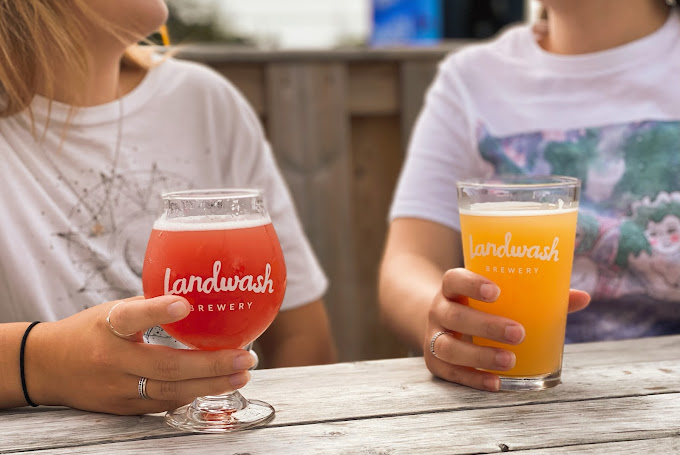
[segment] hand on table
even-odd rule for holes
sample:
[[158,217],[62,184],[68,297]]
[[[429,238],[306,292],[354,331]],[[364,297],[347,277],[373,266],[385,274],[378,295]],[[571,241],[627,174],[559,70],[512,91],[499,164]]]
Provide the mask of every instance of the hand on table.
[[[500,348],[472,345],[472,336],[480,337],[512,345],[520,344],[525,336],[525,331],[521,324],[506,318],[482,312],[467,306],[467,298],[494,303],[500,294],[500,289],[491,281],[481,276],[462,268],[448,270],[443,279],[441,291],[436,295],[430,307],[426,333],[423,346],[424,358],[428,368],[434,375],[446,380],[479,389],[493,391],[499,390],[500,382],[498,375],[476,369],[480,368],[501,371],[507,370],[513,367],[516,359],[514,353]],[[578,311],[586,307],[591,299],[586,292],[571,290],[568,312]],[[430,345],[433,337],[437,332],[448,332],[436,338],[434,349],[436,357],[432,354]]]
[[[251,354],[243,350],[202,351],[177,349],[143,343],[142,334],[145,329],[158,325],[181,320],[189,314],[189,302],[174,295],[148,299],[138,297],[101,304],[57,322],[39,324],[32,331],[26,345],[26,372],[27,386],[32,402],[45,405],[61,405],[85,410],[126,415],[132,415],[165,411],[188,403],[198,396],[221,394],[244,386],[251,377],[247,370],[256,362]],[[141,378],[146,378],[146,399],[140,396],[138,389]],[[124,337],[115,335],[111,327],[120,335],[129,335]],[[108,315],[111,326],[105,321]]]

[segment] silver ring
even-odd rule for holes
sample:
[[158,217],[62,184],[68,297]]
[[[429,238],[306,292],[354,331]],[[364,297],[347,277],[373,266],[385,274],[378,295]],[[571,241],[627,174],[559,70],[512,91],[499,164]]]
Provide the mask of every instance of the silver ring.
[[106,324],[107,322],[109,328],[113,334],[121,338],[127,339],[128,338],[136,334],[138,332],[136,332],[126,335],[119,332],[112,326],[110,319],[113,310],[118,306],[126,302],[122,301],[118,301],[110,310],[107,317],[106,318]]
[[138,383],[138,394],[141,399],[146,400],[150,400],[150,398],[147,393],[147,384],[148,378],[144,377],[140,377],[140,379]]
[[436,341],[439,336],[446,334],[450,332],[440,331],[436,333],[435,333],[431,339],[430,344],[430,350],[432,354],[435,358],[439,358],[435,352],[434,347]]

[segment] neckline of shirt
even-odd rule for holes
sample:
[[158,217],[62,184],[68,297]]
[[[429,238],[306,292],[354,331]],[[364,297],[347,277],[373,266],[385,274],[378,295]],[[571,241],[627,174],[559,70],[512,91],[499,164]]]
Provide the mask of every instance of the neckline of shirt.
[[532,57],[541,64],[541,68],[558,71],[563,75],[567,73],[578,74],[598,72],[611,72],[638,65],[643,61],[668,52],[680,41],[680,12],[671,11],[667,20],[660,28],[648,35],[632,42],[606,50],[591,53],[574,55],[564,55],[549,52],[542,48],[536,40],[530,27],[524,27],[524,38],[529,41],[529,46]]
[[151,67],[140,83],[124,96],[113,101],[100,105],[84,107],[76,107],[56,101],[51,102],[44,96],[36,95],[31,105],[32,112],[37,120],[46,120],[49,115],[49,122],[57,125],[67,123],[73,126],[82,126],[111,123],[120,121],[121,114],[126,116],[140,109],[155,94],[153,89],[159,76],[161,66],[166,65],[166,60]]

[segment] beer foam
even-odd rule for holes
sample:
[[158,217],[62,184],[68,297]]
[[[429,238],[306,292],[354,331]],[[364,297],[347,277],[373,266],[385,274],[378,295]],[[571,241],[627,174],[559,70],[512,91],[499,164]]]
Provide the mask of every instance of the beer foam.
[[251,215],[245,215],[237,217],[226,215],[208,215],[204,216],[193,216],[169,219],[162,217],[156,220],[152,229],[164,231],[198,231],[239,229],[257,227],[270,224],[271,220],[269,216]]
[[467,209],[460,208],[459,211],[461,215],[484,216],[500,216],[504,217],[513,216],[534,216],[555,215],[575,212],[579,209],[575,206],[572,207],[573,203],[569,205],[560,199],[557,205],[537,202],[512,201],[500,202],[472,203]]

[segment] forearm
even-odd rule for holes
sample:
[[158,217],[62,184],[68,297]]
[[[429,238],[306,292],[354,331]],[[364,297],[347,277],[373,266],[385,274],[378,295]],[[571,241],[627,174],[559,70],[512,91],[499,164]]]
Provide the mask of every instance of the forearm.
[[259,339],[256,348],[262,351],[257,353],[262,357],[262,367],[270,368],[326,364],[337,362],[337,354],[328,319],[323,302],[319,300],[294,309],[281,312],[271,326]]
[[445,272],[441,267],[421,256],[405,253],[398,253],[384,260],[380,270],[379,285],[379,299],[381,319],[409,348],[417,352],[421,352],[427,321],[429,308],[435,296],[441,289],[442,278]]
[[25,406],[27,405],[23,395],[20,376],[19,362],[21,341],[24,333],[30,323],[9,323],[7,324],[0,324],[0,409]]
[[298,336],[294,336],[275,345],[263,352],[263,366],[266,368],[276,368],[298,366],[329,364],[337,361],[337,354],[334,345],[330,339],[320,339],[302,335]]

